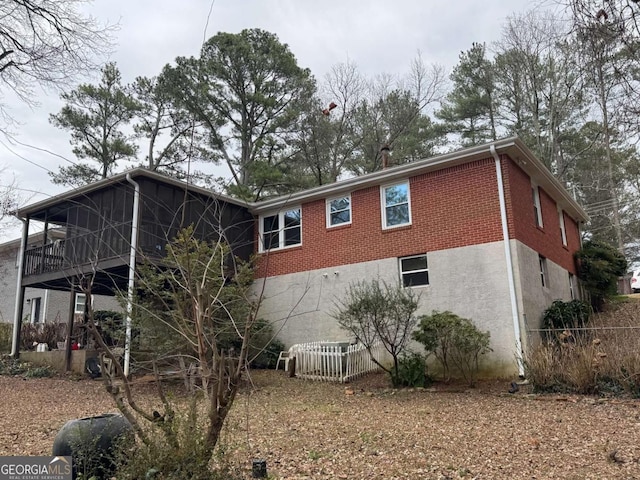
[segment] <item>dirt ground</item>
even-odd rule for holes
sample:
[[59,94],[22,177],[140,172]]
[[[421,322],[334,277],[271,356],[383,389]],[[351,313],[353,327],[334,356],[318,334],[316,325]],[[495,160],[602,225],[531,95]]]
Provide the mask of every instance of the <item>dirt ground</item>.
[[[457,386],[438,386],[428,389],[391,390],[386,385],[386,377],[376,374],[347,385],[309,382],[285,377],[282,372],[260,371],[252,373],[253,389],[245,389],[237,398],[223,441],[235,462],[249,471],[252,459],[266,459],[270,478],[282,479],[587,479],[640,479],[640,400],[575,396],[532,395],[524,388],[512,395],[507,381],[484,383],[474,389]],[[0,455],[49,455],[56,432],[67,420],[116,410],[100,381],[62,379],[27,379],[0,376]]]

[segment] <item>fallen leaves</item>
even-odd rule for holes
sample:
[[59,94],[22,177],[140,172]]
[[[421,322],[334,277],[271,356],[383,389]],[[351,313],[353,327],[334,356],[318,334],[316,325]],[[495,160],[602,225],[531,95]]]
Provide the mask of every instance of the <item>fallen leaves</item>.
[[[537,396],[522,392],[507,394],[509,383],[484,383],[472,390],[453,385],[411,390],[391,390],[384,375],[374,375],[346,385],[309,382],[286,377],[282,372],[260,371],[251,373],[256,390],[245,389],[238,395],[222,439],[230,460],[244,469],[250,478],[251,459],[263,458],[273,479],[403,479],[407,478],[450,479],[594,479],[640,478],[640,419],[637,399],[604,399],[571,395]],[[3,403],[0,419],[0,455],[48,455],[57,432],[67,420],[116,411],[101,381],[57,379],[24,379],[0,376],[0,393]]]

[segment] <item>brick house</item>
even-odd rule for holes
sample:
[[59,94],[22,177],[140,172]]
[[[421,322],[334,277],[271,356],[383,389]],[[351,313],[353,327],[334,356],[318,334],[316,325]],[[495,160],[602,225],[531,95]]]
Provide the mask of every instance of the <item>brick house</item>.
[[389,283],[400,282],[420,293],[419,314],[447,310],[471,319],[482,330],[490,330],[492,351],[484,373],[495,376],[523,373],[520,354],[538,337],[527,332],[539,327],[542,312],[556,299],[570,300],[578,295],[573,254],[580,246],[579,224],[588,220],[586,213],[524,144],[518,138],[509,138],[296,193],[251,205],[251,210],[258,219],[258,250],[262,256],[256,287],[265,293],[259,315],[273,323],[285,345],[313,341],[347,340],[348,336],[330,315],[351,282],[379,278]]
[[556,299],[571,299],[578,295],[573,255],[580,245],[579,225],[588,219],[585,212],[519,138],[509,138],[256,203],[246,203],[139,168],[23,208],[18,212],[25,220],[24,243],[31,221],[64,229],[67,237],[57,246],[47,241],[47,234],[39,245],[25,246],[19,290],[24,299],[25,289],[50,287],[70,291],[86,272],[97,271],[97,294],[113,295],[117,291],[126,291],[132,268],[139,262],[133,251],[150,258],[161,259],[167,242],[183,227],[194,223],[197,237],[208,240],[224,237],[238,256],[248,258],[253,250],[260,258],[254,292],[263,296],[259,316],[273,323],[279,338],[288,346],[301,342],[349,340],[349,334],[341,329],[331,314],[351,282],[376,278],[415,289],[420,295],[420,314],[445,309],[473,320],[480,329],[490,331],[492,352],[484,373],[495,376],[522,373],[521,354],[536,337],[527,330],[538,328],[542,311]]

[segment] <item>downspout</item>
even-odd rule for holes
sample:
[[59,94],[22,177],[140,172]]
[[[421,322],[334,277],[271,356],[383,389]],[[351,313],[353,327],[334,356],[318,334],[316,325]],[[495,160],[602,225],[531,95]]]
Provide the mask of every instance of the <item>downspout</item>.
[[522,344],[518,307],[517,303],[515,281],[509,236],[507,215],[501,164],[501,161],[496,151],[495,145],[491,144],[490,149],[491,154],[495,160],[498,188],[501,218],[503,238],[506,262],[513,326],[515,338],[516,350],[516,357],[519,376],[524,377],[524,366]]
[[22,281],[24,265],[24,257],[28,239],[28,219],[23,219],[16,215],[16,216],[23,224],[23,228],[21,241],[18,260],[18,268],[16,286],[15,306],[14,315],[14,320],[12,340],[11,357],[14,358],[18,358],[19,354],[21,322],[21,318],[23,313],[24,293],[24,289],[22,286]]
[[140,188],[139,184],[132,179],[128,172],[126,178],[127,182],[134,186],[134,195],[130,247],[129,270],[128,278],[126,327],[124,361],[124,376],[129,377],[130,363],[132,323],[133,297],[134,291],[135,270],[139,217],[139,206]]

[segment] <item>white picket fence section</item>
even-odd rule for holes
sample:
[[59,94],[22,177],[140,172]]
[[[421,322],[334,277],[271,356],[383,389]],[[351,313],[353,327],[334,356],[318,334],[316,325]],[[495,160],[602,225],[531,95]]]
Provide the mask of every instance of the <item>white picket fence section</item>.
[[[360,344],[350,345],[344,342],[312,342],[314,343],[296,344],[290,349],[291,355],[295,356],[295,375],[300,378],[314,380],[339,382],[343,383],[377,370],[381,367],[374,363],[366,347]],[[376,360],[382,363],[388,362],[390,356],[381,344],[375,344],[371,350]]]

